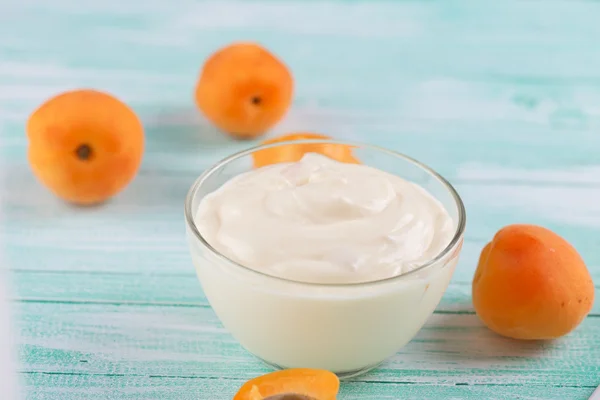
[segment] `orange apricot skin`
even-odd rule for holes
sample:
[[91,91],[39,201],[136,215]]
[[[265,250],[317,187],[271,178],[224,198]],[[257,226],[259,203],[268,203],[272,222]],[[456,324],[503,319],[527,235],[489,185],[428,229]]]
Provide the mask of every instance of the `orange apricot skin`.
[[195,90],[195,103],[207,119],[222,131],[238,139],[252,139],[260,136],[273,126],[286,114],[292,101],[294,86],[292,74],[283,62],[261,45],[249,42],[237,42],[220,49],[208,57],[203,66]]
[[339,389],[339,379],[334,373],[324,370],[300,368],[275,371],[252,379],[243,384],[233,398],[233,400],[253,400],[284,393],[291,393],[304,395],[319,400],[335,400]]
[[545,340],[558,338],[571,332],[579,325],[591,310],[594,302],[594,286],[588,270],[582,258],[571,244],[555,233],[540,226],[524,224],[514,224],[502,228],[482,250],[472,284],[472,297],[475,310],[478,316],[487,327],[498,334],[514,339],[533,340]]
[[[26,128],[28,140],[28,161],[33,172],[39,181],[58,197],[68,202],[81,205],[89,205],[103,202],[115,195],[127,186],[137,173],[142,160],[144,148],[144,133],[142,124],[132,109],[112,95],[91,89],[79,89],[61,93],[45,102],[30,115]],[[89,147],[88,158],[82,159],[76,151],[83,145]]]
[[[294,144],[278,146],[262,150],[257,151],[252,154],[254,167],[258,168],[272,164],[287,162],[295,162],[300,160],[306,153],[311,152],[320,153],[337,161],[348,163],[359,164],[360,162],[353,156],[351,147],[339,144],[331,144],[307,143],[305,144]],[[263,145],[290,141],[307,140],[330,140],[331,137],[321,134],[306,132],[296,132],[269,139],[262,142]]]

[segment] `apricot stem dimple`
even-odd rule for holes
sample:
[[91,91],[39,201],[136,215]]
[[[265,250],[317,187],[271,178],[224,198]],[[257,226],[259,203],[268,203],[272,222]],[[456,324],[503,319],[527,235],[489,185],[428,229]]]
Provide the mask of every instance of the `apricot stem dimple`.
[[260,105],[262,101],[262,98],[259,96],[253,96],[251,99],[251,103],[254,105]]
[[77,147],[77,148],[75,152],[78,158],[83,161],[86,161],[90,159],[92,155],[92,151],[91,147],[87,144],[82,144]]

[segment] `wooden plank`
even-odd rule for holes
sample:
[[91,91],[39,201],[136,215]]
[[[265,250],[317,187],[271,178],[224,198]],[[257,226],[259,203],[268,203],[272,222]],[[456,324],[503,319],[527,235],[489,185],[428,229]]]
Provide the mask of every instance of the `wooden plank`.
[[[204,57],[208,47],[242,36],[253,39],[265,40],[288,60],[303,67],[299,79],[310,87],[343,77],[356,76],[356,70],[377,60],[379,64],[369,80],[383,85],[387,76],[394,72],[401,76],[456,74],[471,76],[510,74],[541,79],[548,77],[579,79],[598,76],[598,55],[587,51],[600,33],[595,17],[600,8],[595,2],[550,1],[548,6],[541,8],[535,3],[508,1],[507,6],[493,5],[489,6],[471,2],[461,5],[420,2],[359,2],[327,1],[316,4],[294,1],[284,3],[229,1],[198,4],[190,0],[182,1],[178,9],[170,9],[153,0],[143,11],[135,5],[110,2],[90,8],[71,0],[62,2],[61,9],[51,8],[41,1],[18,4],[11,10],[12,18],[6,21],[5,50],[15,49],[17,43],[26,43],[30,62],[40,59],[57,59],[79,72],[78,79],[86,68],[105,70],[118,67],[142,69],[155,75],[172,76],[191,71],[190,64]],[[94,40],[95,46],[85,46],[68,32],[79,27],[81,39]],[[51,12],[60,26],[52,30],[45,16]],[[143,86],[137,88],[138,95],[161,93]],[[23,26],[23,20],[45,32],[44,36]],[[352,54],[351,49],[356,49],[357,64],[345,63]],[[55,71],[50,70],[45,77],[47,83],[58,77]],[[280,23],[291,14],[297,16],[296,22]],[[312,44],[308,48],[289,47],[290,43]],[[156,51],[168,52],[171,57],[157,58]],[[140,78],[131,73],[133,84],[140,84]],[[127,84],[127,80],[109,80],[114,84]],[[237,18],[233,15],[252,15],[256,18]],[[329,66],[321,72],[315,67],[320,65]],[[551,64],[545,56],[556,55]],[[24,74],[14,67],[9,72]],[[378,46],[367,47],[377,40]],[[339,62],[344,62],[344,68],[338,68]],[[58,78],[65,78],[59,69]],[[119,25],[109,25],[114,19]],[[360,86],[353,80],[353,88]],[[12,57],[19,61],[18,53]]]
[[[448,172],[454,163],[469,160],[544,166],[560,163],[575,165],[595,162],[594,146],[581,145],[582,141],[597,145],[599,120],[596,107],[600,99],[594,87],[600,85],[600,55],[584,50],[594,45],[600,30],[592,17],[600,5],[580,2],[574,5],[557,2],[541,11],[535,6],[512,2],[506,7],[481,8],[477,3],[462,7],[412,2],[360,4],[328,1],[323,4],[255,2],[223,2],[200,6],[186,1],[176,10],[165,10],[154,4],[132,16],[128,6],[114,10],[108,3],[92,15],[75,4],[67,13],[78,14],[77,22],[53,10],[61,26],[86,25],[78,38],[64,38],[62,29],[53,29],[39,37],[25,26],[45,26],[45,19],[25,5],[17,5],[12,12],[32,22],[24,24],[7,21],[2,50],[17,53],[0,71],[0,93],[10,93],[0,98],[7,138],[1,141],[7,157],[22,161],[25,142],[23,122],[29,112],[48,96],[66,87],[87,86],[106,88],[127,100],[145,120],[149,138],[146,166],[153,170],[158,166],[172,170],[203,169],[207,163],[247,144],[199,139],[207,134],[192,106],[189,93],[203,58],[216,48],[240,35],[240,30],[251,29],[244,36],[260,40],[279,53],[297,71],[298,91],[294,111],[277,129],[321,129],[341,137],[363,139],[403,150]],[[223,26],[216,23],[233,10],[264,16],[258,21],[246,20]],[[278,24],[292,9],[309,17],[311,25],[291,26]],[[102,25],[112,18],[136,21],[134,27],[115,32]],[[313,15],[336,15],[338,26],[315,41],[315,35],[333,22],[317,19]],[[563,22],[564,15],[577,15],[577,30]],[[169,56],[157,62],[156,54],[168,44]],[[28,55],[25,61],[17,43],[27,42]],[[537,17],[535,21],[525,20],[515,9]],[[97,37],[119,37],[119,41],[98,42]],[[85,41],[98,44],[92,48],[80,45]],[[356,76],[369,78],[357,83]],[[510,27],[497,23],[504,20]]]
[[[121,272],[188,273],[192,268],[184,232],[182,202],[192,178],[157,177],[143,174],[136,180],[134,188],[115,201],[100,207],[89,209],[75,209],[64,204],[33,182],[17,186],[17,181],[2,196],[7,217],[2,230],[5,246],[5,267],[16,269],[45,270],[76,270]],[[466,240],[456,278],[462,281],[471,280],[480,250],[499,228],[508,223],[524,222],[541,224],[561,234],[579,250],[589,266],[596,280],[600,281],[600,253],[596,251],[600,243],[600,205],[595,199],[600,198],[600,186],[573,187],[566,184],[527,186],[508,184],[482,185],[478,183],[466,183],[455,185],[464,198],[468,213]]]
[[[20,304],[20,340],[22,371],[32,372],[94,374],[100,373],[245,379],[268,370],[266,366],[243,350],[237,342],[225,331],[210,308],[117,306],[110,305],[44,303],[32,303]],[[435,314],[412,342],[381,367],[358,379],[367,382],[395,382],[456,385],[493,384],[585,386],[596,385],[600,369],[598,362],[600,343],[600,318],[588,318],[571,336],[552,342],[531,342],[507,340],[492,333],[480,324],[475,315],[466,314]]]
[[[166,232],[162,231],[163,240],[132,243],[114,241],[114,248],[110,249],[110,242],[86,240],[81,236],[62,236],[59,240],[72,240],[75,245],[47,244],[35,241],[34,236],[46,234],[51,238],[51,232],[33,232],[28,242],[24,239],[20,239],[20,243],[6,247],[4,267],[21,270],[42,271],[101,272],[120,273],[124,272],[143,275],[150,274],[193,274],[193,267],[183,233],[175,233],[171,236],[165,236]],[[482,241],[469,241],[464,244],[459,264],[455,274],[455,281],[467,282],[472,279],[480,251],[486,242]],[[577,236],[577,241],[586,244],[577,246],[585,259],[594,261],[600,258],[600,253],[596,252],[594,244],[598,238],[593,236]],[[595,282],[600,282],[600,259],[598,264],[587,263]],[[106,234],[105,239],[110,240],[110,232],[97,230],[96,234]],[[587,229],[573,229],[583,234]],[[139,230],[131,229],[132,235]],[[150,238],[150,234],[140,233]]]
[[[13,298],[19,301],[55,301],[60,302],[103,303],[141,305],[209,306],[203,293],[199,282],[193,273],[177,275],[151,274],[126,274],[61,272],[25,271],[13,272]],[[459,282],[454,278],[436,311],[443,312],[473,312],[471,301],[471,282]],[[596,301],[591,314],[600,316],[600,301]],[[600,299],[600,287],[596,286],[596,298]]]
[[[597,169],[598,161],[594,156],[593,149],[600,147],[600,138],[594,134],[600,126],[600,119],[583,110],[600,102],[600,96],[585,103],[571,106],[575,111],[586,115],[580,126],[572,126],[567,122],[553,122],[555,117],[549,116],[538,122],[501,120],[485,122],[468,118],[456,120],[419,118],[411,116],[401,117],[390,112],[368,113],[358,116],[349,111],[312,111],[308,109],[294,109],[267,137],[298,130],[313,130],[328,134],[338,139],[371,143],[407,154],[432,166],[452,182],[458,184],[462,180],[457,171],[475,165],[481,171],[487,168],[510,167],[517,170],[510,178],[518,179],[532,170],[566,172],[583,168]],[[147,116],[145,121],[147,144],[141,174],[157,175],[166,174],[171,179],[170,188],[187,190],[193,180],[205,169],[228,155],[257,144],[258,140],[246,142],[235,141],[215,132],[202,121],[198,111],[188,104],[181,104],[183,116]],[[25,160],[26,139],[23,134],[23,121],[16,123],[4,122],[6,136],[0,143],[6,169],[2,171],[8,185],[20,182],[26,189],[34,183]],[[520,91],[519,85],[507,85],[503,91]],[[474,108],[484,100],[475,99],[464,107]],[[33,104],[24,108],[27,112],[38,105]],[[151,120],[164,117],[165,122]],[[157,190],[165,182],[158,182]],[[5,197],[16,193],[3,193]],[[38,103],[46,99],[40,96]],[[540,102],[549,100],[542,97]]]
[[[125,398],[133,400],[162,399],[171,398],[181,400],[230,400],[235,392],[245,381],[240,379],[221,379],[153,376],[136,376],[64,374],[27,373],[23,377],[30,397],[48,400],[106,400],[118,398]],[[548,400],[586,400],[594,389],[586,387],[524,385],[512,384],[502,391],[496,385],[436,385],[376,382],[342,382],[339,398],[345,400],[389,400],[460,399],[531,400],[543,399]]]

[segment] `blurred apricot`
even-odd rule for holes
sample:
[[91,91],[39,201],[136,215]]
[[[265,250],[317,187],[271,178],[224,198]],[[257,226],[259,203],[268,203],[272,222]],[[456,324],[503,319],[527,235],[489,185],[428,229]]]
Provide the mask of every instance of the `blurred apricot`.
[[133,178],[137,172],[143,156],[144,142],[143,126],[133,110],[116,98],[109,94],[89,89],[81,89],[62,93],[48,100],[32,113],[28,120],[26,129],[29,142],[28,153],[28,160],[35,176],[57,196],[69,202],[80,204],[92,204],[104,201],[121,191]]
[[208,120],[221,130],[237,138],[246,139],[255,138],[263,134],[280,120],[288,110],[292,100],[293,90],[293,78],[286,65],[265,48],[255,43],[240,42],[229,45],[212,54],[206,61],[202,69],[195,91],[196,104]]
[[592,309],[594,298],[594,286],[589,272],[583,260],[572,245],[554,232],[539,226],[523,224],[508,225],[498,231],[491,242],[483,248],[472,285],[473,303],[477,314],[484,324],[498,334],[517,339],[552,339],[565,335],[575,329]]
[[[262,150],[257,151],[253,153],[254,167],[257,168],[271,164],[286,162],[294,162],[298,161],[307,153],[313,152],[322,154],[337,161],[356,164],[361,163],[353,156],[351,146],[340,144],[318,143],[292,143],[288,145],[282,145]],[[292,133],[269,139],[262,142],[263,145],[283,142],[305,140],[331,140],[332,138],[322,134],[302,132]]]

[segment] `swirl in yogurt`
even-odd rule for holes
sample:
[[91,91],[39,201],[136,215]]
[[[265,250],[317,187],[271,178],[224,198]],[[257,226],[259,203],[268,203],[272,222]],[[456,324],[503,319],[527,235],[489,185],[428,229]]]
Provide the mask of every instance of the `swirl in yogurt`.
[[315,153],[308,153],[299,162],[274,164],[236,176],[201,201],[195,219],[196,226],[209,244],[228,258],[251,269],[282,278],[303,282],[337,284],[366,282],[393,277],[409,271],[436,257],[451,242],[455,226],[446,209],[422,187],[399,177],[366,165],[342,163]]

